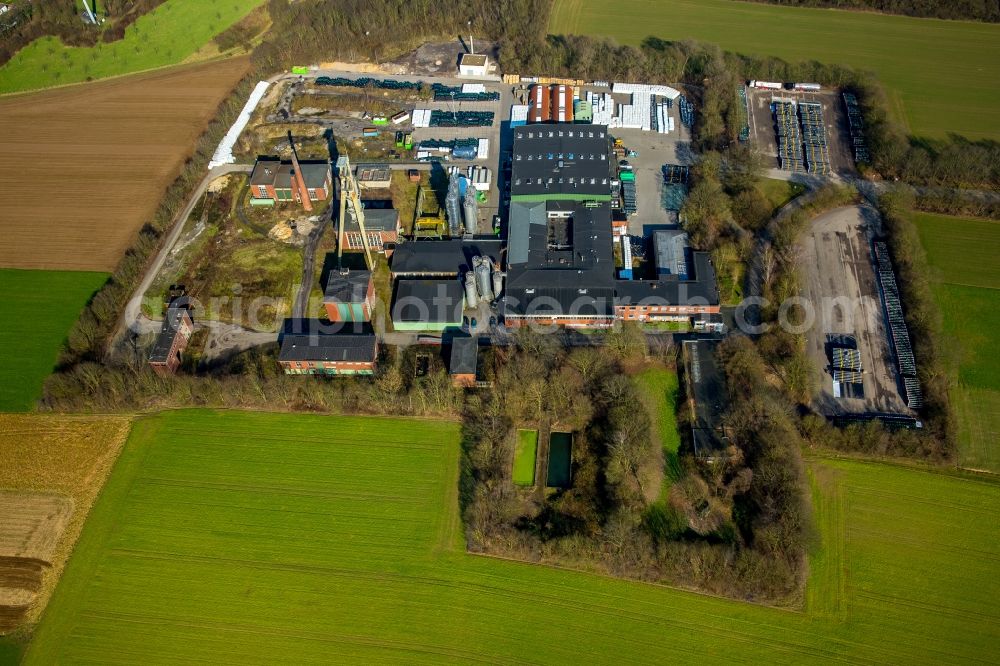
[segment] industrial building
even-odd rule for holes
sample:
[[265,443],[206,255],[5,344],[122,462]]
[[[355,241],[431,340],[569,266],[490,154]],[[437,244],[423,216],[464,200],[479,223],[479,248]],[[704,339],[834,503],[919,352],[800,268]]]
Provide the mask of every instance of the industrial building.
[[363,322],[370,321],[374,298],[374,284],[372,272],[367,270],[335,270],[330,270],[324,292],[324,306],[329,320],[333,322]]
[[397,279],[391,311],[391,317],[394,329],[400,331],[443,331],[449,328],[461,328],[465,304],[462,285],[456,277],[449,279]]
[[325,325],[317,320],[304,320],[306,332],[288,333],[282,336],[278,360],[286,374],[311,375],[373,375],[376,367],[378,344],[375,333],[368,327],[357,331],[349,330],[334,332],[323,332]]
[[478,360],[478,338],[464,336],[454,338],[452,342],[449,366],[449,374],[454,385],[467,388],[475,386],[477,378]]
[[[327,160],[309,161],[284,161],[277,158],[260,158],[256,162],[250,178],[251,205],[273,205],[277,202],[303,202],[303,192],[307,201],[324,201],[330,196],[332,181],[330,165]],[[296,171],[295,162],[300,166]]]
[[[400,229],[400,219],[398,210],[393,208],[391,200],[378,199],[374,200],[367,199],[362,201],[365,230],[367,234],[368,245],[371,250],[384,253],[394,248],[399,239]],[[345,227],[345,249],[359,251],[364,249],[363,239],[353,208],[347,206],[347,223]]]
[[158,375],[165,376],[174,374],[180,365],[182,353],[186,348],[194,330],[189,306],[186,298],[182,297],[171,301],[167,308],[162,326],[151,350],[148,362],[151,367]]
[[482,77],[487,75],[490,71],[490,64],[488,56],[484,54],[464,53],[460,55],[459,64],[459,74],[462,76],[473,76]]
[[496,239],[462,239],[455,238],[443,240],[427,240],[407,242],[399,244],[393,253],[390,266],[392,278],[455,278],[471,269],[473,256],[491,257],[495,261],[499,262],[503,242]]
[[389,166],[380,164],[378,165],[371,164],[367,165],[358,165],[356,172],[356,179],[358,186],[362,189],[388,189],[391,185],[391,170]]
[[[529,125],[515,128],[511,180],[511,200],[507,244],[507,283],[503,298],[503,313],[507,326],[516,327],[530,322],[578,327],[609,327],[617,320],[648,321],[684,319],[696,314],[718,314],[720,304],[714,271],[708,253],[689,251],[684,232],[665,232],[653,241],[661,248],[655,280],[616,279],[613,226],[611,216],[611,187],[613,163],[610,139],[605,126],[563,123],[551,125]],[[632,277],[630,268],[622,277]]]
[[572,123],[574,115],[574,99],[573,86],[559,84],[550,86],[540,85],[533,85],[529,92],[528,116],[526,121],[531,124],[538,123]]

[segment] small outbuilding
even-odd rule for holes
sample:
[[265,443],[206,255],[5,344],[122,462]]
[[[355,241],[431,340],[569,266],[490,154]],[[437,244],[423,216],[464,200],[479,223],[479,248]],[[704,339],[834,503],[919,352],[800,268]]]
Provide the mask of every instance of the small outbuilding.
[[459,74],[463,76],[487,76],[489,69],[489,60],[486,54],[464,53],[460,56],[459,65]]
[[452,343],[449,367],[449,374],[454,385],[467,388],[475,386],[478,364],[478,339],[474,337],[462,337],[454,337]]
[[324,292],[324,305],[328,318],[333,322],[370,322],[374,298],[373,272],[366,270],[335,270],[330,270]]

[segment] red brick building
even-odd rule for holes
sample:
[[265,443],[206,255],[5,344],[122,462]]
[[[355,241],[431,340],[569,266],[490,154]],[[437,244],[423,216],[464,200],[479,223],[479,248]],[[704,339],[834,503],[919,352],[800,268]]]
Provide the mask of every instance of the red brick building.
[[286,374],[347,376],[354,375],[373,375],[376,367],[378,347],[377,339],[374,333],[369,330],[362,332],[341,331],[332,333],[312,332],[296,334],[287,334],[283,336],[278,360]]
[[149,356],[148,363],[156,373],[162,376],[168,376],[175,373],[181,362],[183,352],[186,348],[193,332],[193,323],[189,308],[185,305],[172,305],[167,310],[161,329]]
[[255,164],[250,180],[251,196],[256,204],[273,204],[277,202],[302,202],[302,183],[310,201],[319,201],[326,200],[332,192],[332,175],[329,162],[325,160],[313,161],[300,161],[301,179],[300,181],[291,161],[283,161],[276,158],[260,158]]

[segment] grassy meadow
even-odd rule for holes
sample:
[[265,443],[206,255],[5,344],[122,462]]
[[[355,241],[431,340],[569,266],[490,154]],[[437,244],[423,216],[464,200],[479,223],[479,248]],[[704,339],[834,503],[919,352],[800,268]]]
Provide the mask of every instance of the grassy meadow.
[[98,42],[94,47],[72,47],[64,45],[57,37],[46,37],[37,39],[21,50],[7,63],[0,67],[0,93],[28,90],[109,77],[180,63],[194,54],[214,37],[244,17],[261,4],[263,0],[168,0],[154,10],[142,16],[126,29],[125,38],[111,43]]
[[51,372],[57,360],[61,344],[86,303],[107,279],[107,274],[94,272],[48,271],[0,269],[0,290],[6,297],[4,324],[0,329],[0,412],[29,411],[41,395],[43,381]]
[[932,290],[944,318],[945,348],[951,355],[958,382],[953,398],[959,422],[959,442],[962,465],[1000,472],[1000,356],[995,352],[1000,346],[1000,264],[996,259],[1000,252],[1000,221],[924,213],[916,213],[914,219],[932,271]]
[[772,609],[663,587],[465,554],[458,511],[459,424],[422,420],[311,416],[188,410],[138,420],[26,655],[26,664],[79,662],[212,661],[216,663],[343,661],[422,663],[620,661],[626,664],[683,661],[814,662],[818,660],[961,663],[1000,659],[1000,584],[993,571],[1000,554],[1000,486],[974,479],[868,463],[813,461],[811,466],[821,528],[805,612]]
[[760,56],[775,56],[791,61],[811,60],[843,64],[876,72],[893,96],[896,115],[908,125],[911,132],[919,136],[942,137],[952,132],[974,139],[1000,139],[1000,36],[1000,24],[924,19],[874,13],[786,7],[729,0],[635,0],[621,4],[592,0],[555,0],[548,31],[555,34],[600,34],[612,37],[621,43],[639,45],[648,35],[670,40],[697,39],[720,44],[725,49]]
[[674,370],[658,367],[650,367],[638,374],[635,378],[650,417],[653,435],[657,438],[662,448],[664,463],[664,479],[661,491],[661,499],[665,499],[672,483],[684,474],[680,468],[678,452],[681,442],[676,420],[676,406],[679,388],[678,376]]

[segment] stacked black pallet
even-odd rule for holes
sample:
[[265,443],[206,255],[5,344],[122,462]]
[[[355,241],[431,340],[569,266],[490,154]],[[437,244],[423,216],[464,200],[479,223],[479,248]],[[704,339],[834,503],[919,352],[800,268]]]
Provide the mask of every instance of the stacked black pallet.
[[664,164],[662,167],[662,172],[665,184],[687,184],[690,170],[690,167],[686,165]]
[[870,163],[870,157],[863,131],[864,124],[860,107],[857,98],[853,93],[845,92],[843,98],[847,114],[852,145],[854,153],[854,158],[856,163]]
[[746,88],[742,85],[737,86],[738,104],[738,110],[740,126],[738,137],[739,142],[746,143],[749,141],[750,132],[749,123],[749,107],[746,92]]
[[422,84],[404,81],[386,80],[375,79],[370,77],[365,77],[357,79],[349,79],[341,77],[332,78],[324,76],[320,76],[315,81],[316,85],[351,87],[361,88],[368,87],[390,90],[415,90],[420,88]]
[[454,112],[439,110],[434,110],[431,112],[430,127],[467,127],[490,126],[493,124],[494,116],[494,112],[480,111],[464,111]]
[[805,160],[807,171],[814,174],[828,174],[830,170],[830,161],[828,145],[821,104],[812,102],[801,102],[798,106],[798,111],[801,123]]
[[683,94],[678,97],[680,120],[683,125],[689,128],[693,127],[694,117],[694,107]]
[[796,172],[804,170],[804,165],[802,151],[802,144],[798,120],[796,116],[794,102],[777,101],[772,103],[772,107],[775,119],[775,128],[777,140],[779,165],[781,169]]
[[917,371],[915,360],[900,300],[898,286],[896,282],[887,245],[884,241],[875,241],[874,247],[880,290],[890,330],[890,337],[898,368],[903,380],[907,406],[913,409],[921,407],[923,403],[920,385],[916,377]]
[[634,215],[637,211],[637,204],[636,189],[634,180],[622,180],[622,187],[623,209],[626,215]]
[[496,101],[500,99],[499,92],[492,91],[476,92],[462,92],[462,88],[457,86],[448,86],[438,83],[433,83],[432,88],[435,101]]

